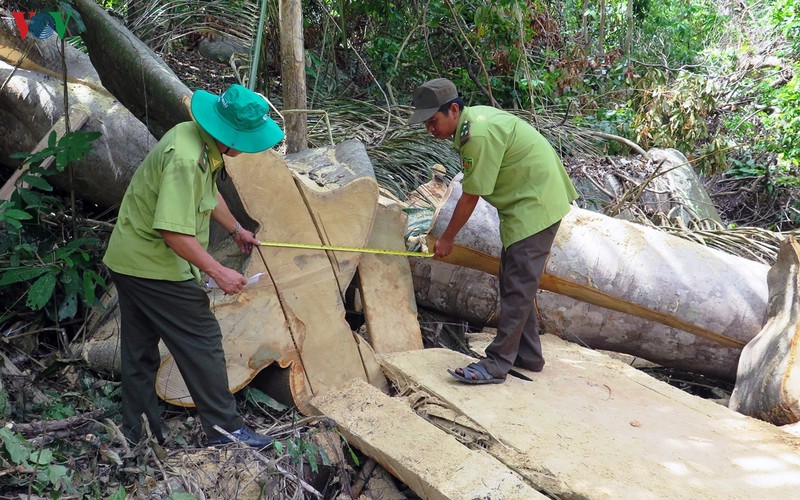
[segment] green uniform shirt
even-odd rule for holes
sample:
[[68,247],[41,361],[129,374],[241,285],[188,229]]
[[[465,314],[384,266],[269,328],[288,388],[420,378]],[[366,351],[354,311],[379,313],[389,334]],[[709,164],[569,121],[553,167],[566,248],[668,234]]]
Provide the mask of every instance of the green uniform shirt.
[[165,230],[195,236],[204,249],[208,247],[210,214],[218,203],[215,177],[222,164],[222,159],[214,140],[194,122],[183,122],[168,131],[137,169],[125,193],[103,262],[114,272],[136,277],[174,281],[184,281],[194,277],[199,279],[199,269],[177,255],[166,243],[159,230]]
[[502,245],[506,248],[512,244],[539,232],[562,219],[569,211],[571,202],[579,196],[553,147],[532,125],[508,112],[487,106],[463,107],[454,137],[454,145],[461,155],[464,177],[462,183],[464,193],[479,195],[498,210]]

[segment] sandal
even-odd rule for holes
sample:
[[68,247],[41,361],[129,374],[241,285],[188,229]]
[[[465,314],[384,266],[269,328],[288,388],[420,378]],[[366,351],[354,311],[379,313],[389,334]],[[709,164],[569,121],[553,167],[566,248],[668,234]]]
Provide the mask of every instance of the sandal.
[[492,376],[486,369],[477,363],[472,363],[461,369],[463,374],[458,374],[456,371],[448,369],[447,371],[455,378],[460,381],[468,384],[472,384],[476,385],[481,384],[497,384],[505,382],[505,377],[501,378]]

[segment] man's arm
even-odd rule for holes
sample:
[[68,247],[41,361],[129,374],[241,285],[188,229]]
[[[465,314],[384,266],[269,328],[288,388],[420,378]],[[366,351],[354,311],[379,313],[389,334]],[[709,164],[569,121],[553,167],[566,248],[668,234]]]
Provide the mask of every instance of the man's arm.
[[165,230],[159,230],[169,247],[179,256],[194,265],[213,279],[226,294],[235,294],[241,291],[242,287],[248,282],[240,273],[224,266],[215,260],[200,244],[194,236]]
[[462,194],[457,203],[450,220],[445,230],[437,241],[434,250],[435,257],[442,258],[448,255],[452,252],[453,242],[458,233],[471,216],[481,196],[461,192]]
[[250,253],[254,245],[260,245],[260,242],[255,238],[253,233],[245,229],[238,223],[221,195],[217,193],[218,204],[211,213],[212,218],[222,226],[232,237],[239,247],[242,253]]

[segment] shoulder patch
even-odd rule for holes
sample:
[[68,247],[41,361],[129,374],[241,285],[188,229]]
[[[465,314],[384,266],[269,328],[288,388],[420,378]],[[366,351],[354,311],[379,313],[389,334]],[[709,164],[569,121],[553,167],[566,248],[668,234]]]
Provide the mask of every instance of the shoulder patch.
[[468,157],[462,157],[462,166],[463,170],[466,174],[472,171],[474,165],[473,164],[473,159]]
[[208,155],[208,145],[204,143],[202,151],[200,156],[198,160],[198,165],[201,171],[205,173],[209,166],[210,162]]
[[460,136],[460,143],[462,146],[471,139],[470,130],[471,126],[470,121],[466,120],[462,125]]

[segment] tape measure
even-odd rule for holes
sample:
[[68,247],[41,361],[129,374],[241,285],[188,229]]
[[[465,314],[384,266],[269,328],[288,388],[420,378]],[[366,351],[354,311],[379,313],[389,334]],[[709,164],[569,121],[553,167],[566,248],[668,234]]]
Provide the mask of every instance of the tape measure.
[[261,246],[289,248],[307,249],[333,251],[377,254],[401,256],[407,256],[425,258],[433,257],[433,253],[394,250],[374,248],[367,248],[329,245],[298,243],[270,242],[260,242]]

